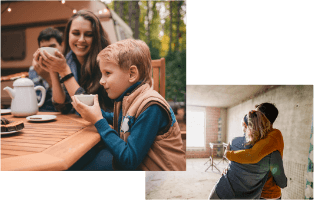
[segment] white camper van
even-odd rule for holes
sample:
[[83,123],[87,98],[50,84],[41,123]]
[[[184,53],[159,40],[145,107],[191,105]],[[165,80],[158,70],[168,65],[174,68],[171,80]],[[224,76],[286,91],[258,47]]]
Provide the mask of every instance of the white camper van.
[[[65,1],[65,3],[58,1],[1,1],[1,8],[2,12],[1,17],[1,77],[21,72],[27,72],[32,63],[33,53],[37,50],[38,46],[37,37],[42,30],[48,27],[53,27],[58,29],[63,32],[67,22],[74,12],[82,9],[86,9],[94,12],[99,18],[110,39],[111,43],[128,38],[131,38],[133,34],[131,28],[113,11],[108,8],[106,4],[100,1]],[[3,87],[12,85],[12,80],[10,81],[1,81],[1,105],[10,104],[10,99],[6,92],[3,92]]]

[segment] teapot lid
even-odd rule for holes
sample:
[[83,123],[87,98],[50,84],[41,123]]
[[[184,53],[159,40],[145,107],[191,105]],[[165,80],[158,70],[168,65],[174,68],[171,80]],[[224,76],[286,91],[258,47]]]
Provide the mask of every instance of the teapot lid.
[[34,88],[34,84],[32,80],[28,78],[20,78],[18,79],[13,82],[13,86],[15,87],[16,86],[33,86]]

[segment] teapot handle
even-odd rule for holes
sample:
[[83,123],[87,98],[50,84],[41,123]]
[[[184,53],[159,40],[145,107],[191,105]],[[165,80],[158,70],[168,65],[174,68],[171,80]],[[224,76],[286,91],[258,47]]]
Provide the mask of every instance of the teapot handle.
[[38,107],[41,107],[44,103],[46,95],[46,91],[44,87],[42,86],[38,86],[34,87],[35,92],[36,90],[40,90],[42,94],[42,97],[39,103],[38,102]]

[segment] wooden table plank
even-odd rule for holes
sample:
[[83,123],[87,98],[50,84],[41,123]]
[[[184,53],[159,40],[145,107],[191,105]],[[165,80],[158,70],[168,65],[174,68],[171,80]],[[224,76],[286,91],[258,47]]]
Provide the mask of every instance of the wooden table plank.
[[46,149],[46,148],[39,147],[29,146],[24,146],[8,145],[1,145],[1,151],[6,150],[12,150],[21,151],[36,152],[40,152]]
[[[58,127],[52,126],[43,126],[37,125],[35,128],[32,124],[32,126],[28,126],[26,123],[26,127],[30,130],[35,131],[37,130],[38,131],[45,129],[43,130],[55,130],[60,132],[63,130],[59,130]],[[60,124],[55,124],[59,126],[65,127],[68,129],[66,130],[70,132],[73,131],[77,131],[84,128],[84,126],[68,126]]]
[[3,135],[1,139],[1,170],[66,170],[71,166],[81,157],[101,140],[100,136],[97,132],[96,128],[90,123],[78,116],[73,114],[67,115],[63,115],[60,113],[38,113],[42,115],[47,114],[52,114],[57,116],[57,120],[44,123],[30,122],[23,118],[16,118],[11,115],[4,116],[11,121],[23,121],[25,128],[21,131],[17,133],[9,135]]
[[[22,132],[26,135],[24,136],[31,135],[36,135],[49,136],[49,135],[57,137],[58,136],[68,136],[73,134],[78,131],[80,130],[65,132],[63,130],[63,132],[56,130],[56,131],[44,129],[40,130],[29,130]],[[65,129],[66,129],[66,127],[62,127]]]
[[11,155],[1,154],[1,159],[6,158],[8,158],[13,156],[15,155]]
[[28,137],[22,137],[20,138],[6,138],[1,140],[1,144],[12,142],[13,143],[17,142],[18,143],[29,143],[38,144],[36,143],[41,144],[54,144],[59,141],[63,139],[54,140],[56,141],[48,140],[35,140],[34,138],[32,139],[25,139]]
[[9,142],[5,141],[4,143],[2,140],[1,145],[1,147],[6,146],[14,146],[29,147],[34,147],[47,148],[54,144],[56,143],[51,144],[47,144],[35,143],[19,142]]
[[[26,155],[33,153],[34,152],[23,151],[9,150],[3,149],[5,150],[1,150],[1,155],[3,154],[10,155],[14,155],[14,157]],[[3,160],[1,156],[1,167],[3,166],[3,162],[6,160],[4,158]]]
[[52,138],[61,139],[66,138],[70,135],[62,135],[46,134],[34,133],[31,133],[27,134],[23,134],[23,137],[27,138],[31,138],[36,137],[48,139]]
[[[67,166],[72,166],[81,156],[79,155],[84,155],[87,151],[97,144],[101,139],[99,134],[94,126],[90,126],[79,132],[78,133],[63,140],[56,145],[55,145],[48,149],[44,151],[44,153],[55,156],[61,158],[65,160]],[[76,151],[77,153],[78,154],[73,154],[72,151]]]
[[[44,137],[38,136],[32,134],[28,134],[30,135],[24,136],[24,135],[12,137],[12,140],[21,140],[19,139],[25,140],[23,139],[30,140],[35,140],[50,141],[59,141],[63,139],[65,137],[59,137],[55,136],[55,137],[50,136],[50,137],[48,136]],[[7,138],[2,137],[1,140],[2,141],[6,141]]]
[[[22,159],[17,160],[16,157],[10,157],[3,159],[1,166],[1,170],[4,171],[16,170],[17,171],[27,171],[31,170],[36,171],[45,170],[49,171],[59,170],[63,170],[68,168],[71,166],[65,166],[64,164],[64,160],[61,159],[53,156],[42,153],[39,153],[35,154],[31,154],[19,157]],[[4,165],[3,161],[5,161]]]
[[67,128],[67,132],[64,132],[64,130],[60,130],[53,128],[48,129],[48,128],[32,129],[28,129],[29,133],[30,131],[33,132],[40,132],[44,134],[46,130],[47,131],[53,131],[55,133],[72,133],[80,130],[84,128],[85,127],[75,129],[71,129],[65,126],[63,126],[61,127]]

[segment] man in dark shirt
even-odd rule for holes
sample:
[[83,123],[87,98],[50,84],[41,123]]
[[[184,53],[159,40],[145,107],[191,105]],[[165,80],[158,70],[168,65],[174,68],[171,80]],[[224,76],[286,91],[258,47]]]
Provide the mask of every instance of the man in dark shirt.
[[[53,105],[52,102],[51,97],[52,99],[51,81],[49,73],[40,67],[36,60],[33,59],[32,64],[32,65],[29,69],[29,78],[33,81],[35,86],[43,86],[46,90],[46,96],[44,104],[39,108],[39,111],[48,112],[57,112],[57,111]],[[61,52],[62,52],[63,46],[63,40],[62,33],[58,30],[54,28],[50,27],[41,31],[38,37],[38,45],[40,48],[43,47],[52,47],[56,48]],[[40,91],[36,91],[37,99],[40,100],[41,98],[41,93]]]
[[[258,163],[254,164],[242,164],[235,162],[231,161],[229,165],[227,173],[222,176],[216,184],[209,197],[209,199],[235,199],[233,198],[242,199],[259,199],[261,195],[264,185],[267,180],[269,171],[272,174],[276,183],[279,187],[283,188],[287,186],[287,179],[284,173],[283,163],[279,151],[275,151],[261,159]],[[240,150],[252,148],[252,145],[246,145],[247,142],[245,136],[241,137],[237,137],[233,139],[230,148],[232,150]]]

